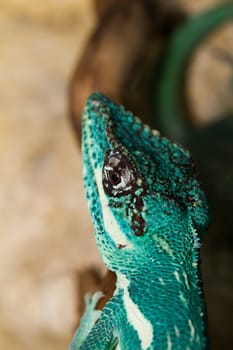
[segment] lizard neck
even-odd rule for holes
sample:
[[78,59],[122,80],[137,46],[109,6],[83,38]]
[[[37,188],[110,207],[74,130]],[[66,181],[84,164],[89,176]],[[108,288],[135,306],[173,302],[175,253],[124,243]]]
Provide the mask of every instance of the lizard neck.
[[[162,264],[156,262],[137,271],[128,276],[118,275],[118,280],[117,284],[118,288],[123,290],[124,305],[126,303],[124,298],[125,292],[132,301],[141,312],[146,320],[150,323],[153,329],[153,345],[164,344],[164,348],[170,349],[178,347],[184,349],[205,349],[206,345],[205,324],[204,320],[205,314],[205,308],[200,281],[199,271],[197,262],[193,263],[191,258],[192,267],[185,263],[176,263],[172,260],[161,256]],[[125,305],[127,313],[131,311]]]

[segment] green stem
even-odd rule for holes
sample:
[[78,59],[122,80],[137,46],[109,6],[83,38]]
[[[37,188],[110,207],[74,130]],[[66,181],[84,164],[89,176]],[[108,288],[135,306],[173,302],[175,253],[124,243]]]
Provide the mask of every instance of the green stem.
[[187,135],[189,128],[185,122],[184,111],[184,102],[182,97],[183,85],[186,67],[193,52],[206,36],[221,25],[232,19],[233,19],[233,3],[231,2],[210,10],[189,20],[177,30],[171,38],[170,44],[167,49],[160,73],[160,78],[157,82],[154,104],[161,129],[164,130],[166,135],[176,141],[185,140],[185,135]]

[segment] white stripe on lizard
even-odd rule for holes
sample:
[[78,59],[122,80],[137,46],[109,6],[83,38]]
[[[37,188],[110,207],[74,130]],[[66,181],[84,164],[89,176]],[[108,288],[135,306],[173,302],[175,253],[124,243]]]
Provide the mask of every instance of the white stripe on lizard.
[[194,339],[195,333],[195,329],[193,325],[191,320],[189,318],[188,322],[190,329],[190,331],[191,341],[195,340]]
[[136,304],[131,299],[129,294],[128,287],[130,283],[127,278],[123,275],[119,274],[121,275],[118,275],[118,287],[123,289],[124,293],[123,294],[123,300],[127,315],[128,320],[133,327],[137,332],[139,338],[141,342],[142,350],[145,350],[152,345],[153,337],[153,328],[151,322],[145,318],[145,317]]
[[116,245],[123,245],[128,247],[132,246],[131,242],[127,240],[127,239],[123,233],[122,233],[118,224],[108,205],[108,202],[105,194],[103,189],[102,180],[102,170],[103,169],[99,168],[95,170],[95,177],[99,194],[99,198],[101,203],[102,209],[103,220],[104,226],[110,237],[112,238]]
[[[131,242],[129,242],[121,231],[119,226],[114,217],[110,209],[109,208],[107,199],[103,188],[102,181],[102,168],[95,169],[94,163],[93,161],[93,157],[89,156],[92,163],[92,168],[94,169],[94,173],[98,190],[99,194],[100,204],[101,202],[102,213],[104,226],[109,235],[115,243],[117,245],[123,245],[128,247],[132,246]],[[88,145],[88,148],[90,151],[91,147],[91,141],[90,134],[88,134],[88,137],[86,141]],[[91,124],[91,121],[88,119],[86,122],[86,126]],[[85,170],[86,172],[85,166],[83,170],[85,176]]]

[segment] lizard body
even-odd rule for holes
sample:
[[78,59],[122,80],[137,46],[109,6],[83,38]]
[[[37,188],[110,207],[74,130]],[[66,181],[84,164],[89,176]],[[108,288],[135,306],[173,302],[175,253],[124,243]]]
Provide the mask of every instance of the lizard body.
[[198,349],[204,349],[208,346],[205,325],[205,305],[201,285],[199,266],[199,241],[208,226],[209,216],[207,201],[198,179],[194,163],[188,151],[160,136],[158,132],[152,130],[138,119],[100,93],[95,93],[89,97],[83,116],[82,150],[83,158],[83,172],[86,195],[95,230],[96,241],[104,262],[108,268],[117,274],[117,284],[114,294],[101,311],[94,309],[100,295],[95,295],[88,301],[86,310],[71,345],[70,350],[107,350]]

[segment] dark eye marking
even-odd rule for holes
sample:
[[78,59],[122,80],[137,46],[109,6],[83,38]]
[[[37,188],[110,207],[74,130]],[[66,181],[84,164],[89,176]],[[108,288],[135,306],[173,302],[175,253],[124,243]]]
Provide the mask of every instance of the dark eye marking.
[[[102,178],[103,186],[105,193],[111,197],[109,203],[111,207],[125,209],[125,216],[129,221],[132,231],[135,236],[144,236],[146,224],[142,214],[144,203],[142,197],[146,192],[146,189],[133,163],[122,150],[116,150],[106,153],[103,167]],[[129,194],[128,201],[116,201],[115,198]],[[124,245],[119,245],[119,249],[123,249]]]
[[104,162],[103,171],[102,178],[103,176],[103,184],[104,190],[108,195],[113,196],[117,196],[126,195],[132,192],[135,186],[136,180],[136,173],[132,164],[128,158],[125,154],[117,150],[113,152],[107,152]]

